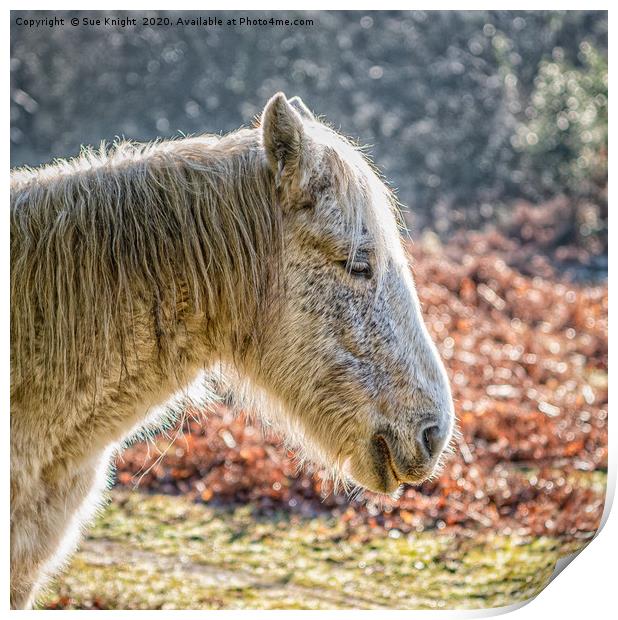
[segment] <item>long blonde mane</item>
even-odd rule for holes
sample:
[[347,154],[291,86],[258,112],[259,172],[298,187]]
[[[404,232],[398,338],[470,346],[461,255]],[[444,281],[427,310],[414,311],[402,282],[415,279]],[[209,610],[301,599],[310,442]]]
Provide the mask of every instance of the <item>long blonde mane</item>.
[[[282,240],[282,214],[277,201],[274,179],[264,155],[259,129],[242,129],[224,137],[206,136],[141,144],[122,142],[98,150],[84,149],[78,157],[37,168],[20,168],[11,172],[11,323],[12,385],[26,387],[29,382],[49,383],[58,399],[75,392],[81,370],[91,377],[101,377],[112,354],[119,348],[121,374],[132,352],[132,322],[136,307],[149,309],[161,362],[165,361],[167,334],[179,321],[178,311],[203,315],[206,322],[225,315],[235,334],[257,338],[257,316],[263,316],[273,281],[278,275]],[[385,247],[396,245],[398,234],[392,215],[398,215],[394,198],[360,150],[322,122],[307,123],[308,133],[338,154],[330,163],[344,187],[342,195],[363,195],[365,199],[340,205],[350,222],[351,253],[363,228],[369,228],[377,244],[378,269],[381,273]],[[245,343],[238,341],[234,350],[241,352]],[[39,376],[33,374],[36,359]]]
[[130,318],[136,303],[150,305],[159,348],[164,352],[166,331],[176,319],[177,308],[202,312],[207,320],[225,311],[230,320],[247,320],[256,313],[273,272],[272,263],[281,244],[281,216],[276,206],[269,169],[264,162],[257,131],[241,130],[221,139],[209,136],[142,145],[124,142],[96,151],[88,149],[72,160],[62,160],[38,169],[21,168],[11,174],[11,329],[13,384],[36,379],[28,375],[36,355],[46,378],[54,377],[61,385],[72,386],[83,364],[99,370],[105,367],[110,342],[121,343],[122,356],[131,355]]

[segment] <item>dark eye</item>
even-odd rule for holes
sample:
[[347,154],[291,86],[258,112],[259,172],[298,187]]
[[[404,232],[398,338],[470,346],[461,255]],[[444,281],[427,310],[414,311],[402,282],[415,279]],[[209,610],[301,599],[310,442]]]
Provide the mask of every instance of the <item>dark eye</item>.
[[367,261],[341,261],[340,264],[350,275],[357,278],[361,278],[370,279],[372,276],[372,269],[370,263]]

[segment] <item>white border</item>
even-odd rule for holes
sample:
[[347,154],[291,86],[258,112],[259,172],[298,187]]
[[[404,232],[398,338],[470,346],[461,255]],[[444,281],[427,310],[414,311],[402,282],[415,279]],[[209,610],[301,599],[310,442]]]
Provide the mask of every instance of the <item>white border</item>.
[[[387,615],[391,618],[405,618],[429,615],[433,618],[474,618],[498,615],[512,611],[517,618],[557,618],[561,620],[609,617],[609,610],[616,610],[614,594],[616,583],[615,553],[618,548],[618,518],[615,512],[609,513],[616,485],[617,446],[616,433],[611,422],[609,426],[609,461],[608,494],[604,516],[604,525],[597,536],[573,563],[543,590],[537,598],[522,605],[478,611],[331,611],[323,612],[282,610],[277,612],[267,611],[165,611],[166,617],[204,616],[213,614],[250,616],[278,614],[328,617],[355,618],[358,613]],[[4,522],[3,535],[5,557],[0,573],[3,609],[8,609],[9,560],[8,555],[9,508],[9,312],[9,226],[7,220],[2,230],[3,242],[0,246],[2,255],[1,272],[5,293],[0,304],[0,312],[4,327],[1,338],[2,358],[1,390],[4,415],[4,466],[2,470],[4,497],[2,508]],[[375,3],[364,1],[337,3],[315,0],[311,3],[267,2],[258,7],[253,3],[230,0],[224,3],[210,3],[186,2],[172,10],[197,10],[206,13],[217,10],[373,10]],[[521,1],[514,7],[495,2],[476,2],[463,6],[459,3],[438,1],[431,2],[431,10],[527,10],[608,10],[609,2],[590,2],[586,4],[571,2],[540,2]],[[1,26],[5,60],[2,64],[2,78],[6,88],[4,136],[1,149],[3,166],[7,173],[10,168],[10,114],[9,81],[10,17],[7,10]],[[149,2],[123,2],[122,8],[114,9],[109,6],[99,7],[78,2],[64,2],[56,10],[168,10],[170,4],[153,0]],[[132,614],[152,614],[152,611],[76,611],[74,617],[95,613],[99,616],[114,613],[116,617]],[[610,305],[613,308],[613,293],[615,286],[614,254],[610,237],[609,265]],[[411,3],[391,2],[379,9],[397,10],[428,9]],[[50,10],[49,3],[33,2],[28,7],[12,6],[13,10]],[[4,206],[9,204],[8,181],[2,189]],[[615,341],[610,332],[609,346],[610,356],[615,350]],[[609,36],[610,73],[613,65],[611,36]],[[40,612],[22,611],[23,618]],[[612,370],[610,370],[610,393],[613,392]],[[610,109],[614,101],[610,95]],[[8,219],[7,207],[4,217]]]

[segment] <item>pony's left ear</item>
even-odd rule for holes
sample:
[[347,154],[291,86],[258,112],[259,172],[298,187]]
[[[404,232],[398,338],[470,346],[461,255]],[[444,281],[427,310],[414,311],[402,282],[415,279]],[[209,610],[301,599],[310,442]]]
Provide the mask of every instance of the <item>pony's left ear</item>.
[[299,166],[304,137],[304,129],[301,117],[292,107],[283,93],[279,92],[272,97],[265,106],[261,119],[262,139],[268,161],[274,173],[279,176],[285,171],[291,171]]
[[289,104],[298,112],[300,116],[306,120],[311,121],[316,121],[315,117],[307,106],[299,96],[294,96],[288,100]]

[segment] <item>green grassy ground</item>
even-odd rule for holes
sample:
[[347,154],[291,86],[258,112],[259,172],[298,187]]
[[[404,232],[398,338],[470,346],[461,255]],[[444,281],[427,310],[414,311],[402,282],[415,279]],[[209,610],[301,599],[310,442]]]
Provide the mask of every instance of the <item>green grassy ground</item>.
[[412,535],[376,533],[366,540],[364,535],[348,537],[344,524],[328,516],[309,520],[282,515],[276,519],[260,520],[251,515],[250,506],[224,512],[177,497],[114,491],[112,504],[104,511],[64,573],[54,582],[40,604],[45,607],[140,609],[170,608],[209,609],[234,608],[266,609],[289,608],[317,609],[356,608],[478,608],[503,606],[528,599],[544,588],[559,557],[576,551],[581,544],[545,537],[531,539],[490,535],[449,535],[427,532]]

